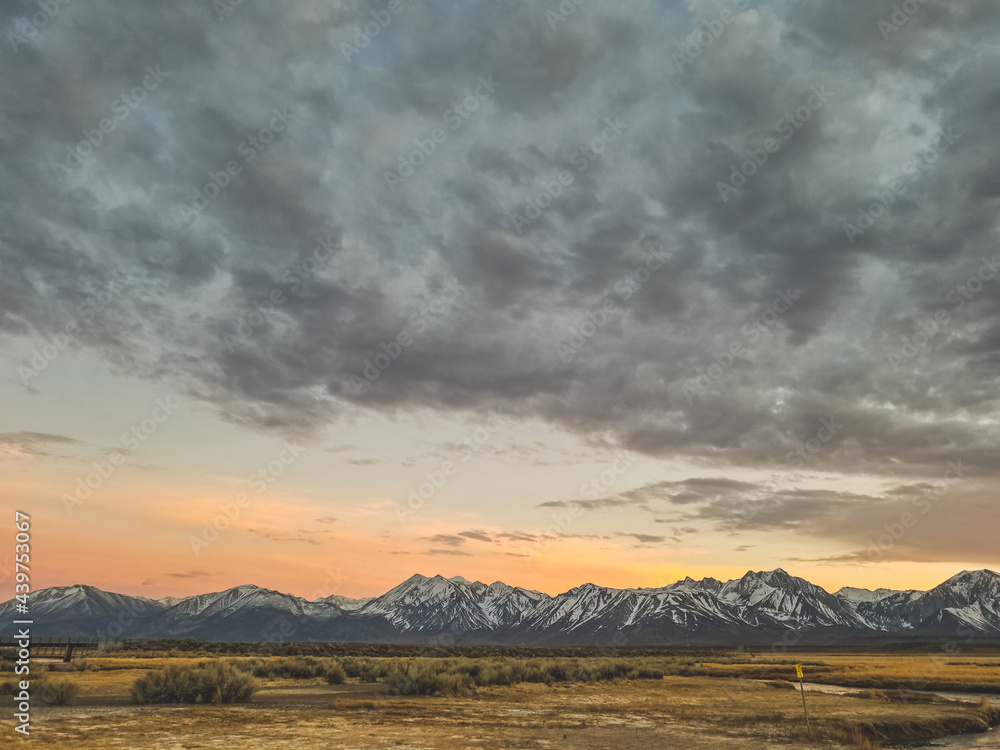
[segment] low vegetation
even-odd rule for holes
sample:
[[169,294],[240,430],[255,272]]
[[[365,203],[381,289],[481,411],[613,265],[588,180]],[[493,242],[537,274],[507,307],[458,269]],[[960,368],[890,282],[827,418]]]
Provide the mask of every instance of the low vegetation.
[[155,670],[136,680],[130,693],[134,702],[142,704],[182,703],[204,703],[223,704],[248,702],[259,686],[253,677],[229,663],[218,661],[194,666],[171,665],[161,670]]
[[615,658],[593,659],[553,658],[520,659],[504,657],[471,658],[467,657],[417,658],[345,657],[341,658],[291,657],[285,658],[233,660],[234,667],[260,678],[325,679],[328,684],[342,684],[349,679],[362,683],[383,683],[395,694],[430,695],[458,695],[477,687],[508,686],[523,683],[600,682],[618,680],[662,679],[666,674],[684,674],[686,664],[671,664],[646,658]]
[[54,706],[73,705],[80,692],[78,684],[66,678],[57,678],[55,679],[46,679],[40,682],[35,682],[32,686],[32,697],[46,706]]
[[[703,750],[736,747],[741,739],[765,744],[777,740],[802,748],[851,747],[865,750],[926,743],[944,735],[984,731],[1000,722],[1000,708],[987,701],[960,704],[932,694],[937,685],[960,692],[1000,693],[1000,651],[983,649],[948,652],[938,643],[919,653],[820,651],[782,654],[660,649],[504,649],[489,647],[428,648],[355,644],[287,644],[286,656],[265,655],[239,644],[170,644],[170,649],[144,649],[139,656],[103,654],[69,664],[33,665],[32,692],[38,706],[71,704],[78,692],[87,710],[121,711],[116,717],[138,728],[152,716],[185,717],[187,746],[203,745],[201,733],[223,732],[229,737],[299,738],[307,746],[323,746],[332,720],[346,732],[373,732],[372,748],[389,748],[419,740],[428,748],[452,748],[455,721],[465,722],[482,736],[494,736],[501,726],[515,745],[568,737],[573,747],[612,741],[616,727],[627,726],[648,746]],[[860,687],[848,695],[806,691],[812,733],[805,731],[794,664],[803,665],[805,681]],[[121,745],[124,729],[109,726],[104,734],[76,738],[88,750]],[[64,712],[38,713],[53,731],[76,731]],[[11,694],[17,684],[10,661],[0,664],[0,693]],[[139,708],[133,704],[203,704],[204,710],[177,713],[172,709]],[[254,699],[254,712],[232,711],[224,706]]]
[[[29,679],[29,689],[33,705],[54,706],[73,705],[80,691],[79,686],[73,681],[63,678],[50,679],[45,672],[41,678],[33,677]],[[0,682],[0,695],[7,696],[16,696],[20,689],[19,684],[23,677]]]

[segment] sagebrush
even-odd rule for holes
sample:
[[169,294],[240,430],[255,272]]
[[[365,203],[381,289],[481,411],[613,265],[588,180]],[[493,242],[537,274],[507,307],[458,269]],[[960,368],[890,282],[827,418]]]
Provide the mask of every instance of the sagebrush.
[[258,687],[258,683],[252,676],[230,663],[215,661],[192,666],[173,665],[152,672],[136,680],[131,690],[131,697],[136,703],[147,704],[174,703],[209,703],[220,704],[248,702]]

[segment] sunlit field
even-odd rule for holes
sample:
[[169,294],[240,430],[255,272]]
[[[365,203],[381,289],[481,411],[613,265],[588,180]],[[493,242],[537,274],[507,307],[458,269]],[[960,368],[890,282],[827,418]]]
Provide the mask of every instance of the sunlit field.
[[[302,650],[315,655],[237,655],[249,647],[134,648],[55,665],[33,689],[37,695],[64,695],[43,688],[67,681],[75,686],[65,705],[34,706],[31,742],[44,748],[319,748],[623,748],[872,748],[920,744],[942,736],[985,731],[1000,721],[1000,650],[957,653],[933,646],[906,653],[817,652],[782,654],[715,651],[667,652],[647,649],[605,654],[592,650],[450,649],[433,657],[405,647],[351,647],[304,644]],[[807,731],[794,665],[803,665],[810,725]],[[17,741],[9,719],[3,724],[4,740]],[[9,696],[10,664],[0,681]],[[833,694],[822,685],[853,687]]]

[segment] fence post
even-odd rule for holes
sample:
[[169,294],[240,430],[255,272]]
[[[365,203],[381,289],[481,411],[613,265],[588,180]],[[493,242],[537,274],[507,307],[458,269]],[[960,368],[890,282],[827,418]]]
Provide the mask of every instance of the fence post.
[[800,664],[795,664],[797,675],[799,680],[804,714],[807,730],[807,734],[811,737],[811,730],[809,722],[804,693],[803,676],[803,672]]

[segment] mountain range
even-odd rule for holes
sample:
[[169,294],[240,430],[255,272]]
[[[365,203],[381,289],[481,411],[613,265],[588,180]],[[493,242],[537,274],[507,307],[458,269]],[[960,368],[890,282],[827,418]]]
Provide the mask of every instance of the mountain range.
[[[417,643],[448,633],[454,643],[513,645],[553,645],[764,644],[793,636],[796,642],[842,642],[850,638],[893,637],[1000,637],[1000,575],[990,570],[963,571],[928,591],[844,588],[832,593],[780,569],[749,573],[731,581],[685,579],[660,588],[609,588],[587,583],[555,596],[496,582],[490,584],[453,577],[414,575],[379,597],[358,600],[336,595],[314,601],[247,584],[220,592],[157,600],[106,592],[84,584],[33,591],[28,602],[34,635],[87,637],[111,640],[130,638],[191,638],[215,641],[273,642],[314,641]],[[7,623],[18,618],[13,600],[0,605],[0,620]]]

